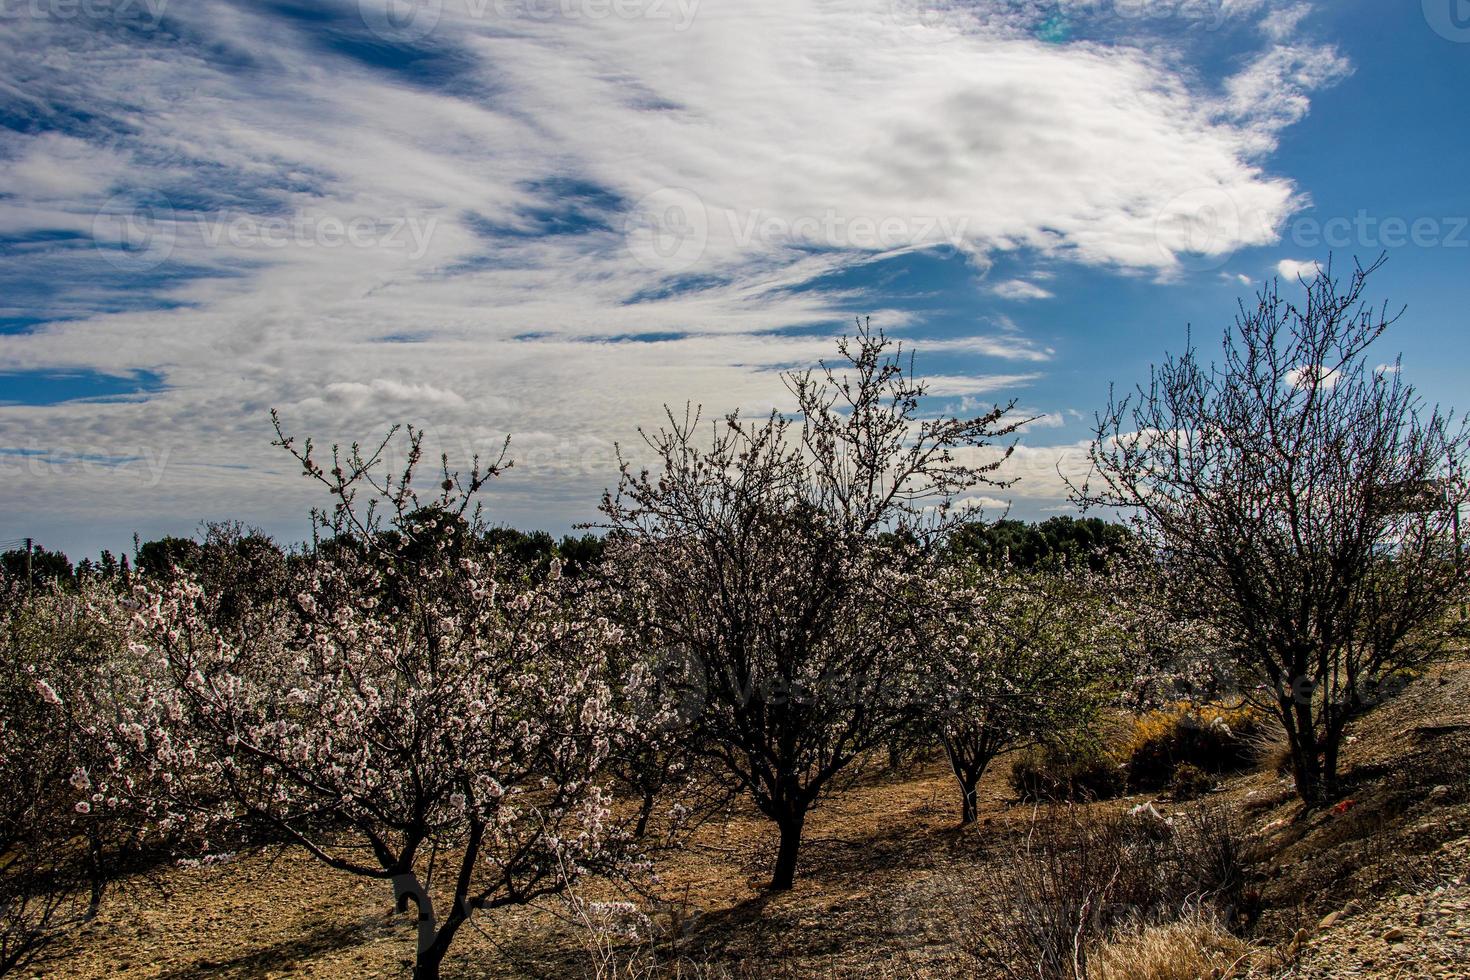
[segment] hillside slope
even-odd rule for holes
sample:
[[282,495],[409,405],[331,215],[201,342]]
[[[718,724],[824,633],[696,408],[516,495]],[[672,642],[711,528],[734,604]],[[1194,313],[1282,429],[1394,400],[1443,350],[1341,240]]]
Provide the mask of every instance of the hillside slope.
[[[1215,798],[1240,812],[1249,842],[1250,939],[1273,950],[1271,974],[1301,978],[1470,976],[1470,664],[1456,663],[1431,671],[1358,722],[1345,757],[1348,796],[1336,809],[1305,814],[1281,775],[1263,770],[1229,780]],[[775,846],[769,826],[743,813],[704,829],[693,848],[663,863],[653,898],[639,898],[664,938],[661,960],[698,965],[703,975],[924,977],[972,974],[976,964],[967,956],[974,919],[959,915],[1000,853],[1016,847],[1033,816],[1031,808],[1009,805],[1001,764],[983,780],[981,820],[972,828],[957,829],[957,794],[946,769],[936,761],[910,776],[872,779],[813,812],[796,889],[773,895],[762,889]],[[60,977],[371,977],[407,975],[413,935],[408,918],[391,915],[388,885],[346,877],[291,851],[247,855],[221,867],[169,869],[166,893],[142,881],[125,888],[97,923],[37,975]],[[541,908],[496,913],[463,934],[445,967],[450,977],[584,976],[592,965],[585,934],[555,901]],[[1153,798],[1135,797],[1094,808],[1132,807]],[[619,897],[589,885],[587,897]]]

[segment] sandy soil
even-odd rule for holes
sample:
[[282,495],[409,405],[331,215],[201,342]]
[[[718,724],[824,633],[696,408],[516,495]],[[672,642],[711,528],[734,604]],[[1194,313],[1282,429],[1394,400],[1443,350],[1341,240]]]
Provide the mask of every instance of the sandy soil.
[[[1458,664],[1430,672],[1357,725],[1346,757],[1350,805],[1338,811],[1303,813],[1282,777],[1266,770],[1232,779],[1220,795],[1242,813],[1258,857],[1251,887],[1262,909],[1252,929],[1260,941],[1289,947],[1280,976],[1470,976],[1459,953],[1470,946],[1470,868],[1470,665]],[[828,801],[810,816],[797,888],[775,895],[763,890],[775,843],[771,825],[743,814],[706,826],[691,849],[661,862],[655,900],[644,902],[666,938],[662,956],[719,965],[729,974],[751,976],[948,976],[966,968],[940,924],[942,909],[995,851],[1024,831],[1031,810],[1008,805],[1004,759],[983,781],[981,819],[973,828],[957,828],[957,790],[938,760],[905,777],[878,777]],[[225,866],[168,870],[166,891],[142,882],[124,887],[93,927],[33,975],[55,977],[387,977],[408,975],[414,941],[410,919],[391,913],[391,887],[329,870],[303,854],[287,850],[246,855]],[[585,937],[554,898],[538,907],[483,915],[458,938],[444,969],[446,977],[573,977],[590,975]],[[1131,806],[1149,797],[1133,797],[1107,806]]]

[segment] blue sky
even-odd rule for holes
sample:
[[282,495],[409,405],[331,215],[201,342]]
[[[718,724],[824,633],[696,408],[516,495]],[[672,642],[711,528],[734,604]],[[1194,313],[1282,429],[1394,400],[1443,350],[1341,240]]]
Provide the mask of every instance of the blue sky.
[[0,0],[0,539],[28,535],[77,555],[232,517],[299,539],[315,496],[270,442],[269,409],[320,441],[369,439],[397,420],[423,426],[451,458],[490,450],[509,432],[517,464],[489,499],[495,520],[562,531],[593,516],[599,491],[615,477],[615,444],[631,447],[665,402],[762,411],[789,406],[778,372],[814,363],[855,316],[867,315],[912,346],[935,385],[931,411],[975,409],[1013,398],[1033,416],[1009,473],[1021,482],[992,501],[1030,519],[1066,509],[1059,471],[1075,468],[1092,411],[1193,329],[1208,344],[1263,279],[1389,253],[1372,292],[1409,309],[1382,349],[1431,400],[1464,406],[1469,238],[1470,4],[1458,0],[508,0]]

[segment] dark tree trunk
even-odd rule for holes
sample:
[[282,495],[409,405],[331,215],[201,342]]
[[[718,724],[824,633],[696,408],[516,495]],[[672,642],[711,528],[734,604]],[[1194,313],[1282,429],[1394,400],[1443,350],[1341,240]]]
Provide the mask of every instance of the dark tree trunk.
[[958,745],[946,740],[945,748],[954,775],[961,790],[962,802],[961,825],[972,824],[978,818],[978,784],[988,766],[992,753],[984,747],[972,752],[963,752]]
[[1317,741],[1315,737],[1311,705],[1298,702],[1287,717],[1289,741],[1295,787],[1300,798],[1311,808],[1323,802],[1326,788],[1323,784],[1323,774]]
[[644,836],[655,802],[655,797],[653,792],[647,790],[644,794],[638,818],[634,832],[634,837],[640,839]]
[[978,815],[977,790],[978,776],[967,780],[961,779],[962,799],[962,815],[961,822],[963,826],[974,823]]
[[413,971],[413,980],[439,980],[444,951],[431,946],[429,949],[419,952]]
[[438,931],[433,933],[432,941],[420,944],[413,972],[413,980],[439,980],[442,962],[459,928],[468,919],[462,897]]
[[1322,763],[1321,767],[1322,781],[1321,791],[1325,799],[1335,799],[1339,792],[1338,771],[1338,758],[1342,731],[1329,729],[1324,736],[1324,742],[1322,746]]
[[793,887],[805,813],[800,812],[777,819],[780,830],[780,843],[771,885],[772,890],[788,890]]

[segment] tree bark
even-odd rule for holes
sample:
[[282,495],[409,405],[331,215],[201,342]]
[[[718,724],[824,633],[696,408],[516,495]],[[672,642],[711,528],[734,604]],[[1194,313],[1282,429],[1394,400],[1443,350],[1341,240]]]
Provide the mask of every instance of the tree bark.
[[459,928],[470,916],[465,912],[462,896],[443,924],[434,934],[431,942],[421,945],[417,954],[413,974],[413,980],[439,980],[442,962],[446,955]]
[[1293,713],[1287,713],[1289,744],[1295,788],[1299,796],[1309,808],[1319,805],[1323,800],[1323,775],[1313,728],[1310,706],[1297,705]]
[[645,791],[634,832],[635,839],[641,839],[646,833],[647,825],[653,809],[655,801],[654,793],[650,791]]
[[431,947],[418,953],[413,972],[413,980],[439,980],[444,950]]
[[974,823],[978,815],[978,808],[977,791],[978,777],[961,779],[962,799],[962,810],[961,825],[967,825]]
[[1320,792],[1325,800],[1335,799],[1339,792],[1338,769],[1338,758],[1342,731],[1329,728],[1323,738],[1321,769],[1321,783]]
[[961,790],[962,802],[961,826],[968,825],[974,822],[978,816],[978,784],[988,766],[991,755],[983,748],[972,753],[962,752],[959,747],[946,740],[945,749],[954,775]]
[[780,844],[770,889],[778,891],[788,890],[793,887],[805,813],[801,812],[789,815],[778,820],[780,831]]

